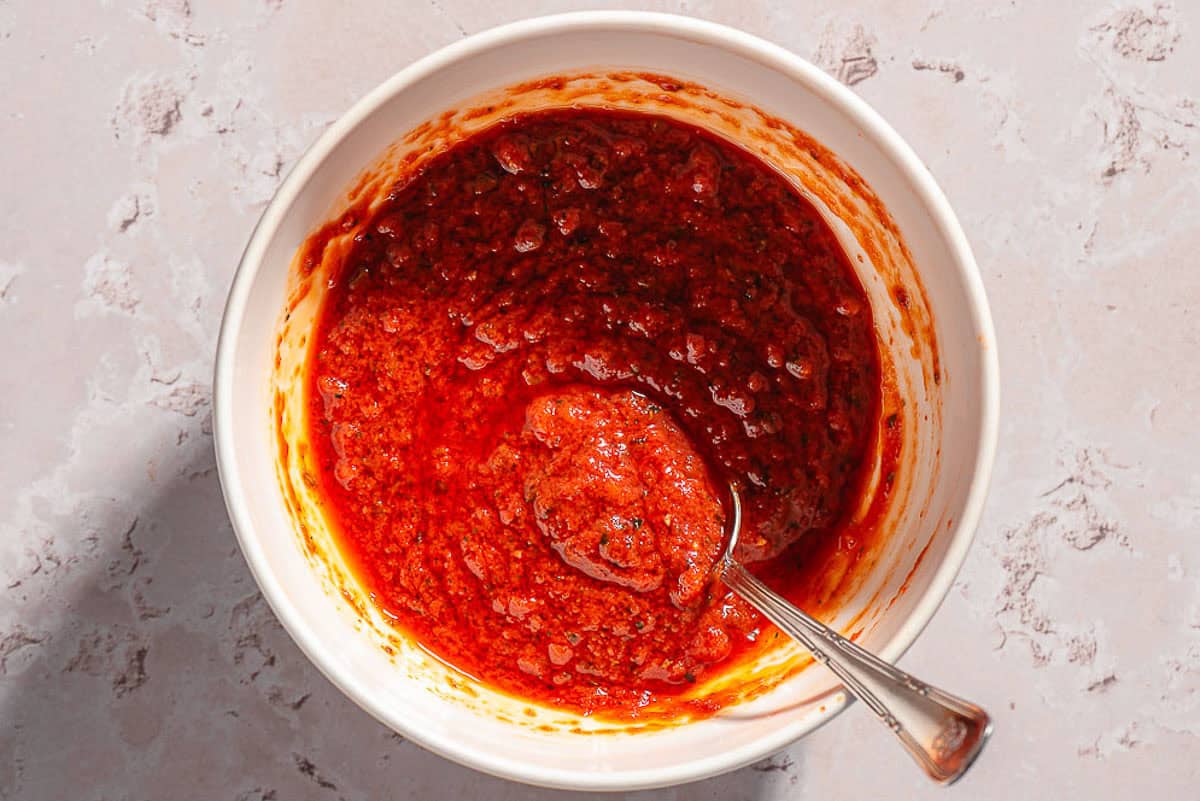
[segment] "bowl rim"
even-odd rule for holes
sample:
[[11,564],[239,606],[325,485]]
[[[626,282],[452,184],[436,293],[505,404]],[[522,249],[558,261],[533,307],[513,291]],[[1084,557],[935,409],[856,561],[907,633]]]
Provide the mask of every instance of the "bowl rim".
[[220,327],[214,370],[214,439],[218,472],[226,505],[239,545],[264,598],[297,645],[330,682],[371,716],[421,746],[449,760],[498,777],[546,787],[600,791],[648,789],[704,779],[748,765],[779,750],[834,718],[850,700],[837,686],[825,696],[826,713],[803,716],[746,745],[705,760],[613,773],[577,773],[553,766],[536,765],[462,747],[455,739],[411,728],[402,717],[375,704],[368,687],[341,672],[326,659],[327,645],[314,634],[287,596],[269,565],[252,523],[238,465],[231,419],[235,354],[248,296],[270,240],[317,168],[352,130],[373,112],[410,85],[455,62],[493,48],[548,34],[600,29],[663,34],[721,48],[794,79],[845,114],[899,171],[948,245],[969,301],[969,315],[981,339],[981,422],[971,486],[945,556],[920,601],[879,655],[891,662],[899,658],[920,635],[948,593],[972,543],[988,491],[998,435],[999,373],[994,329],[983,283],[968,241],[946,197],[914,151],[889,124],[861,98],[819,68],[785,48],[730,26],[673,14],[639,11],[583,11],[527,18],[476,33],[426,55],[379,84],[336,120],[297,160],[254,227],[233,278]]

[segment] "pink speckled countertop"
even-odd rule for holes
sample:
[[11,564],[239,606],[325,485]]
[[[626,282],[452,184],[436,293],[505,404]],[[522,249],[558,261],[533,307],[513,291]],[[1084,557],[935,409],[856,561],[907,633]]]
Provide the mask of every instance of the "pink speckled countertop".
[[[298,0],[86,0],[76,3],[0,2],[3,208],[0,243],[0,586],[0,799],[564,798],[460,769],[389,733],[346,700],[307,663],[264,605],[239,553],[222,504],[212,456],[209,379],[221,304],[245,239],[284,172],[315,136],[363,92],[414,59],[461,36],[514,18],[576,7],[551,0],[303,3]],[[997,733],[978,767],[954,789],[934,791],[861,707],[766,762],[715,780],[637,797],[668,799],[920,798],[1195,799],[1200,781],[1200,379],[1195,350],[1200,343],[1200,3],[891,0],[831,2],[685,2],[646,5],[741,26],[815,60],[885,114],[927,162],[954,204],[977,253],[996,316],[1003,374],[1002,436],[991,498],[973,550],[947,602],[902,664],[981,701],[997,715]]]

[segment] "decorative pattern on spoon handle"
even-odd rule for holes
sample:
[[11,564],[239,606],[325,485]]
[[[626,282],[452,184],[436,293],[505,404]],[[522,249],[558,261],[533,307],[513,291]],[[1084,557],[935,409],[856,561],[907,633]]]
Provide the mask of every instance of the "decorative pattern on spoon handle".
[[816,660],[827,666],[843,683],[848,691],[870,708],[897,736],[930,777],[941,783],[951,783],[964,773],[978,754],[991,731],[990,719],[981,708],[922,682],[871,653],[805,613],[774,592],[737,562],[727,558],[722,569],[722,580],[753,605],[783,631],[806,647]]

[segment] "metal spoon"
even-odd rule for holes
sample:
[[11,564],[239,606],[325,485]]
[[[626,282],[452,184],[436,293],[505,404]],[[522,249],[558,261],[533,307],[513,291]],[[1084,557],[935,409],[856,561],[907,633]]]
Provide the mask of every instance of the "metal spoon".
[[850,692],[862,701],[894,732],[930,778],[941,784],[953,783],[964,774],[981,751],[991,732],[992,726],[988,714],[978,706],[928,685],[889,664],[816,620],[770,589],[733,557],[741,526],[741,504],[737,490],[730,486],[732,502],[729,541],[718,568],[723,583],[752,605],[782,631],[799,642],[836,675]]

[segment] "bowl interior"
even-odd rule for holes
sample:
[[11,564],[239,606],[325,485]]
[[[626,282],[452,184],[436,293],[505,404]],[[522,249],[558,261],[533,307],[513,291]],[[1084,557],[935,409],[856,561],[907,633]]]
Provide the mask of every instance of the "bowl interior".
[[[283,336],[284,372],[273,371],[294,253],[306,236],[347,202],[347,191],[368,163],[383,171],[406,152],[396,141],[428,120],[500,98],[516,99],[508,111],[564,103],[563,86],[511,88],[543,76],[574,75],[575,101],[613,104],[614,80],[640,107],[685,117],[758,150],[801,184],[836,226],[866,285],[899,390],[906,400],[901,503],[886,520],[892,532],[872,567],[846,602],[837,620],[886,657],[895,658],[913,641],[950,584],[972,535],[990,453],[994,408],[990,325],[968,251],[944,201],[906,148],[864,106],[813,68],[766,44],[720,27],[658,15],[592,14],[535,20],[475,37],[418,63],[378,89],[331,129],[290,175],[253,236],[232,291],[218,356],[216,430],[223,486],[242,546],[268,601],[308,656],[353,699],[389,726],[440,753],[492,773],[541,784],[599,789],[653,786],[701,778],[760,758],[825,721],[845,704],[835,682],[823,670],[804,670],[771,691],[709,719],[653,731],[595,730],[587,722],[538,710],[529,726],[518,703],[469,686],[415,647],[383,650],[368,608],[336,591],[338,564],[315,570],[313,555],[328,539],[318,520],[299,520],[276,480],[281,458],[272,423],[301,357],[306,338]],[[645,71],[681,79],[728,113],[704,114],[677,104],[679,90],[637,76]],[[837,154],[832,164],[821,143]],[[304,331],[303,312],[293,330]]]

